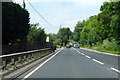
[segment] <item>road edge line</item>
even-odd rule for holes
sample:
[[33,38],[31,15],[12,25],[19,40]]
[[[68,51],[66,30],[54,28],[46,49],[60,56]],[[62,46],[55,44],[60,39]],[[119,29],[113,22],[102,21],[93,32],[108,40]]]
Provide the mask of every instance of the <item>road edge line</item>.
[[109,68],[112,70],[118,73],[120,73],[120,71],[119,70],[114,68]]
[[46,63],[56,56],[57,54],[61,52],[64,48],[61,49],[61,50],[49,58],[41,64],[35,69],[25,76],[22,80],[24,80],[34,73],[35,72],[40,68]]

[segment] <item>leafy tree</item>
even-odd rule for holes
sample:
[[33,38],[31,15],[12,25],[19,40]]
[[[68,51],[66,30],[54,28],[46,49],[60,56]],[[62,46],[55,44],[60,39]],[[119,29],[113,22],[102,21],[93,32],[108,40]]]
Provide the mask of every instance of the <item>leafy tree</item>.
[[58,33],[58,36],[62,43],[65,43],[65,46],[67,44],[69,39],[70,39],[71,36],[72,38],[72,33],[70,29],[68,28],[61,28]]
[[49,42],[54,42],[57,38],[58,40],[58,38],[57,34],[53,34],[49,33],[48,35],[47,33],[47,37],[49,37]]
[[110,25],[111,29],[111,33],[112,37],[116,40],[119,45],[120,43],[120,33],[119,35],[120,29],[120,16],[118,15],[113,15],[112,18]]
[[[120,2],[104,2],[100,9],[101,13],[100,12],[97,16],[95,15],[96,16],[91,16],[88,20],[84,21],[84,24],[85,25],[82,25],[83,22],[78,22],[75,27],[74,34],[74,40],[77,41],[79,40],[79,43],[82,45],[88,45],[92,46],[92,44],[101,43],[103,43],[104,40],[109,40],[111,43],[113,39],[114,40],[119,44],[120,44],[120,33],[119,35],[120,27]],[[83,27],[82,32],[79,28],[80,26],[84,26]],[[79,33],[81,34],[78,34]]]
[[83,45],[87,44],[88,45],[92,46],[92,43],[97,44],[95,43],[99,41],[99,37],[98,34],[99,36],[98,31],[98,26],[99,28],[98,23],[97,16],[95,15],[96,16],[92,16],[86,21],[84,21],[84,26],[81,32],[80,33],[80,38],[79,43]]
[[19,41],[19,42],[25,39],[26,39],[26,37],[28,33],[30,25],[29,24],[29,14],[27,10],[23,8],[18,4],[17,4],[10,2],[3,2],[2,5],[2,40],[3,44],[7,44],[11,42],[12,43],[17,42],[15,41]]
[[110,41],[112,36],[113,38],[114,36],[114,38],[120,45],[120,33],[119,35],[120,28],[119,23],[120,25],[120,17],[119,19],[120,15],[120,12],[119,14],[120,10],[120,2],[106,2],[101,6],[100,10],[102,11],[98,16],[100,17],[98,19],[100,24],[99,24],[101,28],[99,29],[101,34],[103,35],[101,36],[103,40],[107,38],[109,38]]
[[38,23],[36,24],[31,24],[31,26],[29,30],[29,33],[27,37],[29,41],[34,41],[45,42],[46,40],[46,35],[44,31],[44,29],[40,28],[38,28],[39,24]]
[[79,41],[80,37],[80,33],[82,30],[84,26],[84,22],[86,21],[80,22],[82,21],[78,21],[78,22],[75,27],[73,34],[74,35],[73,38],[75,41]]

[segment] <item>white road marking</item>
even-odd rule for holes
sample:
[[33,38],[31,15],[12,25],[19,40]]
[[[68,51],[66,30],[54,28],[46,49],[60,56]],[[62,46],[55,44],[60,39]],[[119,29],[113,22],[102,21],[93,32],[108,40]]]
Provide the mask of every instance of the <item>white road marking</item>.
[[81,53],[81,55],[86,55],[83,53]]
[[109,68],[112,70],[118,73],[120,73],[120,71],[114,68]]
[[86,55],[85,54],[80,52],[74,48],[73,49],[82,55]]
[[91,57],[86,55],[84,56],[90,59]]
[[64,49],[62,47],[62,49],[51,57],[46,60],[46,61],[41,64],[35,69],[23,78],[22,80],[24,80],[34,73],[35,72],[40,68],[46,63],[53,58]]
[[91,59],[94,61],[102,65],[103,65],[105,64],[95,59]]

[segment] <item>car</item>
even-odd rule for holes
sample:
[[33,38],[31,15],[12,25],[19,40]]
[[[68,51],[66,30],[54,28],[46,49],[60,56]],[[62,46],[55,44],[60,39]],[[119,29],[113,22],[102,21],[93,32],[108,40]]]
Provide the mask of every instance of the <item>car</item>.
[[74,44],[71,43],[70,46],[73,47],[74,47]]
[[70,48],[70,45],[68,44],[67,43],[66,48]]
[[79,48],[81,46],[78,44],[74,44],[74,48]]

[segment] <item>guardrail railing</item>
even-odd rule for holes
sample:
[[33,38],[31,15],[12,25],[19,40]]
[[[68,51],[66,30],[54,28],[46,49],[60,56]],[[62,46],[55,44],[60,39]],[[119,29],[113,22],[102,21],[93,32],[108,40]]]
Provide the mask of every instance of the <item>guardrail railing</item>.
[[0,67],[3,69],[1,70],[6,70],[7,68],[8,63],[9,64],[13,66],[14,69],[17,68],[17,63],[21,63],[21,64],[26,61],[31,60],[35,57],[33,56],[41,55],[42,52],[44,52],[44,53],[48,51],[51,51],[51,48],[47,48],[45,49],[35,50],[23,52],[16,53],[12,54],[4,55],[0,56],[0,59],[2,59],[2,65]]

